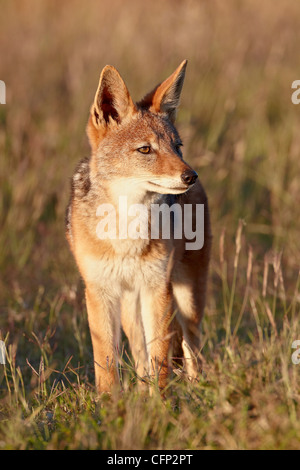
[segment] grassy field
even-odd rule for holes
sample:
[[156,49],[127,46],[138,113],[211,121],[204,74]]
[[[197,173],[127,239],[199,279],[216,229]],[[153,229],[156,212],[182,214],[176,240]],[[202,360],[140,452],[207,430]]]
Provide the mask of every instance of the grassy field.
[[[300,5],[296,0],[163,1],[95,1],[0,1],[0,79],[6,82],[7,92],[6,105],[0,105],[0,338],[6,341],[7,365],[0,365],[0,449],[300,449],[300,365],[292,362],[292,342],[300,338],[300,241],[300,107],[291,103],[291,82],[300,78],[299,29]],[[85,127],[101,69],[106,63],[118,67],[136,101],[187,57],[189,62],[178,118],[178,128],[184,142],[183,157],[196,168],[209,198],[214,238],[206,313],[202,327],[203,376],[197,384],[186,383],[173,376],[163,401],[155,390],[150,398],[136,391],[134,371],[124,343],[122,370],[122,392],[118,389],[110,396],[96,397],[94,386],[92,354],[82,284],[64,236],[64,215],[69,196],[69,180],[78,160],[89,153]]]

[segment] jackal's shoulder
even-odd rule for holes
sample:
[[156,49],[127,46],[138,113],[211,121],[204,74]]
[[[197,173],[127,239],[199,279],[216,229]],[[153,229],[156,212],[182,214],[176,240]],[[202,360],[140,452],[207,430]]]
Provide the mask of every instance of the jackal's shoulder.
[[71,195],[76,198],[80,199],[86,196],[90,190],[91,185],[90,178],[90,157],[84,157],[78,164],[74,172],[71,183]]
[[71,221],[72,215],[72,209],[74,201],[80,201],[87,197],[90,190],[91,185],[90,180],[90,157],[84,157],[78,164],[75,170],[71,180],[71,193],[69,203],[66,212],[65,222],[67,238],[70,240],[72,239]]

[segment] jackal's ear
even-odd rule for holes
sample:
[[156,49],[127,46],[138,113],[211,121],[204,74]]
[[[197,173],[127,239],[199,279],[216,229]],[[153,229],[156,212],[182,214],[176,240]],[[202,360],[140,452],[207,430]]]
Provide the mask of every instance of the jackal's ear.
[[138,103],[138,106],[145,109],[148,109],[153,112],[162,113],[166,113],[171,121],[175,123],[177,107],[179,106],[180,96],[184,80],[187,63],[185,59],[174,72],[173,74],[168,77],[165,81],[158,85]]
[[98,87],[93,104],[90,111],[90,118],[87,130],[91,143],[92,147],[96,145],[97,142],[109,127],[120,123],[127,117],[132,115],[136,110],[135,106],[132,100],[128,90],[123,80],[116,69],[112,66],[106,65],[102,71],[100,78]]

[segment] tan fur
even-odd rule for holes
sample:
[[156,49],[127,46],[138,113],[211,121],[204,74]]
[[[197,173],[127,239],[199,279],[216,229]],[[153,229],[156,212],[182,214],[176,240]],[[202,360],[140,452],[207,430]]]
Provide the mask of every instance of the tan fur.
[[[199,351],[200,344],[199,329],[204,309],[211,240],[209,215],[206,195],[199,181],[188,187],[181,176],[192,169],[182,158],[179,146],[181,142],[174,123],[186,67],[185,60],[167,80],[163,82],[138,103],[134,104],[125,84],[117,71],[109,65],[103,69],[88,123],[87,132],[92,147],[92,156],[80,163],[73,177],[71,198],[67,213],[67,238],[86,286],[86,299],[89,323],[93,346],[96,381],[98,392],[109,391],[118,380],[117,367],[121,324],[128,338],[139,376],[156,376],[160,388],[165,387],[169,365],[170,346],[173,345],[173,355],[179,359],[184,355],[184,363],[188,377],[197,378],[200,370]],[[185,249],[185,239],[150,239],[99,239],[96,230],[99,219],[96,214],[99,204],[111,204],[116,208],[117,219],[123,215],[117,211],[119,196],[126,196],[129,204],[144,204],[149,210],[152,203],[205,205],[205,224],[204,245],[202,249],[191,251]],[[146,146],[151,148],[149,154],[144,155],[137,150]]]

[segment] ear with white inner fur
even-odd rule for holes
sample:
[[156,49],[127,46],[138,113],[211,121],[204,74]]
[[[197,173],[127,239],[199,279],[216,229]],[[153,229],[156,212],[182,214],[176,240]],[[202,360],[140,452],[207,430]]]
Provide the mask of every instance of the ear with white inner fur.
[[106,65],[102,71],[100,78],[98,87],[93,104],[91,108],[91,115],[94,126],[98,129],[108,126],[115,123],[119,124],[128,116],[133,114],[136,109],[128,90],[123,80],[116,69],[112,66]]
[[174,72],[173,74],[160,84],[158,85],[138,103],[138,106],[145,109],[148,109],[153,112],[162,113],[167,114],[170,120],[174,123],[176,118],[176,112],[179,105],[180,97],[185,75],[187,60],[184,60]]

